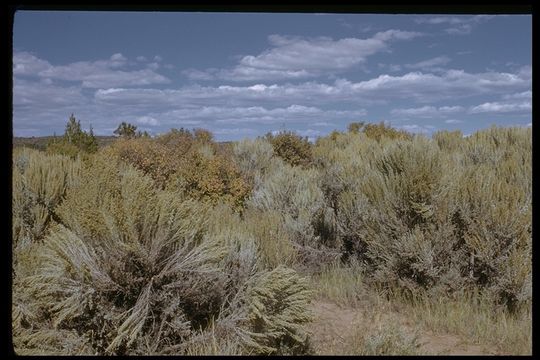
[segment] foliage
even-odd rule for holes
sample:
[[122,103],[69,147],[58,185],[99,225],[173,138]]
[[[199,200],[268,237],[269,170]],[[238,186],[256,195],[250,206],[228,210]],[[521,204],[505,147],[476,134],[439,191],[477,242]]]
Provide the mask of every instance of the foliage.
[[141,138],[139,139],[120,139],[113,143],[107,151],[113,156],[126,163],[130,164],[145,174],[149,175],[156,183],[159,187],[164,188],[171,174],[175,172],[177,167],[180,165],[179,160],[176,156],[173,149],[161,144],[153,139],[147,138]]
[[254,140],[245,139],[235,143],[233,150],[236,162],[243,173],[248,176],[263,175],[270,166],[274,153],[272,145],[265,138],[258,138]]
[[493,296],[511,309],[531,300],[531,164],[530,129],[509,129],[490,128],[463,139],[458,133],[436,135],[433,141],[419,136],[408,140],[384,140],[370,141],[367,134],[357,133],[337,134],[319,140],[314,148],[314,162],[321,173],[321,187],[325,195],[325,202],[333,211],[337,238],[342,242],[345,258],[352,256],[364,262],[369,274],[368,280],[388,287],[398,286],[414,292],[451,293],[464,288],[483,288],[493,292]]
[[72,160],[67,157],[59,155],[46,155],[38,151],[24,148],[15,150],[13,154],[12,189],[12,211],[13,247],[26,246],[31,243],[42,240],[46,233],[51,222],[57,220],[57,207],[62,201],[67,190],[78,177],[81,165],[80,160]]
[[[459,132],[438,132],[431,138],[414,136],[380,124],[351,123],[347,132],[335,132],[311,144],[291,132],[228,144],[217,144],[209,131],[177,129],[156,137],[126,137],[97,152],[80,156],[84,133],[72,115],[62,141],[52,142],[47,153],[26,149],[14,149],[12,178],[13,282],[13,329],[15,349],[19,354],[299,354],[309,352],[309,339],[303,327],[309,320],[310,284],[295,271],[309,274],[319,296],[348,305],[357,305],[365,295],[365,282],[389,296],[396,291],[408,299],[455,299],[470,292],[480,291],[510,328],[519,323],[498,313],[518,316],[532,304],[532,133],[530,128],[490,128],[465,137]],[[363,354],[416,353],[416,340],[403,335],[398,327],[371,328],[355,335],[356,343],[345,346]],[[499,338],[504,331],[464,306],[465,310]],[[449,307],[441,318],[463,322]],[[426,303],[434,315],[438,308]],[[515,337],[524,346],[527,339]]]
[[[244,202],[251,189],[231,159],[221,155],[215,154],[211,148],[202,148],[198,151],[193,151],[185,155],[181,164],[171,176],[167,188],[171,190],[179,192],[184,196],[205,201],[215,204],[220,201],[226,201],[233,205],[235,209],[240,211],[243,208]],[[202,152],[206,149],[207,153]]]
[[123,122],[112,132],[115,134],[123,138],[131,138],[135,137],[137,133],[136,132],[137,126],[134,125],[129,123]]
[[307,166],[311,163],[312,156],[311,151],[311,145],[307,139],[295,134],[294,132],[283,131],[275,135],[269,132],[266,136],[266,140],[269,141],[273,148],[276,155],[280,157],[286,162],[291,165],[296,166],[296,165]]
[[126,163],[130,164],[152,177],[160,188],[177,192],[182,196],[210,202],[216,204],[221,200],[226,201],[233,205],[236,210],[240,211],[251,188],[246,178],[240,172],[231,156],[211,140],[211,133],[201,130],[196,130],[194,135],[183,129],[179,129],[155,138],[121,139],[113,144],[108,151],[115,157]]
[[[207,205],[158,189],[151,178],[126,165],[118,166],[103,155],[98,155],[83,169],[80,181],[69,189],[59,212],[62,224],[49,234],[37,256],[36,272],[18,282],[14,312],[15,342],[19,353],[39,352],[41,348],[54,354],[183,354],[210,331],[216,331],[221,342],[233,337],[242,351],[263,352],[280,352],[282,348],[296,349],[305,340],[300,325],[308,319],[306,311],[309,294],[305,281],[289,269],[279,267],[273,270],[259,271],[257,265],[257,248],[238,222],[232,221],[220,225],[218,214]],[[37,310],[24,315],[24,305]],[[233,227],[229,232],[223,226]]]
[[350,133],[357,134],[361,131],[368,137],[379,141],[383,138],[396,139],[410,139],[413,137],[408,133],[402,130],[398,130],[390,126],[385,125],[383,121],[378,124],[368,123],[367,125],[363,122],[358,122],[354,123],[350,123],[348,127]]
[[75,118],[73,114],[71,114],[65,129],[63,137],[59,139],[55,137],[47,144],[47,152],[54,154],[59,154],[74,157],[81,152],[86,153],[95,153],[98,149],[97,141],[93,133],[92,126],[88,133],[81,129],[80,121]]

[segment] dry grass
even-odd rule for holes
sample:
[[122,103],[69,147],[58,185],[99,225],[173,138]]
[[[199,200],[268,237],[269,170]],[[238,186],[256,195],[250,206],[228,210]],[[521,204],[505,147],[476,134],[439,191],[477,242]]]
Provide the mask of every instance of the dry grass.
[[370,295],[363,281],[362,269],[359,264],[354,263],[351,265],[343,265],[338,262],[333,262],[323,268],[321,272],[311,277],[311,285],[315,291],[317,299],[328,300],[340,305],[345,306],[357,307],[361,304],[362,300],[367,301]]
[[[439,296],[417,295],[412,299],[399,291],[385,292],[365,284],[359,264],[346,265],[334,263],[323,269],[321,273],[311,276],[311,286],[315,291],[315,300],[320,303],[317,320],[320,324],[315,323],[312,327],[315,331],[326,335],[314,334],[313,345],[317,354],[389,355],[394,354],[406,355],[436,353],[438,349],[443,349],[444,341],[455,353],[474,354],[485,353],[487,348],[490,353],[512,355],[526,355],[532,353],[532,316],[530,307],[524,307],[511,314],[505,307],[493,305],[493,299],[488,295],[468,293],[450,298]],[[333,321],[336,325],[327,325]],[[424,344],[420,347],[420,338]]]
[[498,354],[527,355],[532,354],[532,313],[530,307],[524,307],[513,314],[509,313],[506,309],[493,306],[489,298],[479,295],[467,294],[454,299],[440,298],[434,300],[423,298],[419,298],[412,302],[399,300],[399,307],[419,325],[436,333],[450,333],[457,334],[476,344],[484,344],[492,346]]

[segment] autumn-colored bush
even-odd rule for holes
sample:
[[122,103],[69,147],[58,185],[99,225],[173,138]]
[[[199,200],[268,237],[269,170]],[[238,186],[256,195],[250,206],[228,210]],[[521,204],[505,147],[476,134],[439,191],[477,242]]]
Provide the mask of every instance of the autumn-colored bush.
[[209,201],[214,204],[220,201],[224,201],[232,204],[235,209],[240,210],[243,208],[244,202],[250,192],[251,188],[231,159],[213,153],[212,149],[206,148],[206,154],[201,151],[193,151],[186,155],[170,177],[167,188],[174,191],[180,192],[184,196],[205,201]]
[[286,162],[291,165],[296,166],[296,165],[307,166],[310,164],[312,159],[311,146],[307,138],[303,138],[293,132],[283,131],[275,135],[268,133],[265,138],[270,142],[276,155],[280,157]]
[[382,138],[410,140],[413,136],[411,134],[405,131],[396,129],[390,126],[385,125],[384,122],[377,124],[369,123],[363,126],[362,130],[364,134],[370,138],[380,141]]
[[245,200],[251,189],[248,180],[243,176],[232,158],[232,151],[228,151],[212,141],[212,135],[206,130],[195,130],[195,135],[186,130],[179,129],[155,138],[121,139],[115,142],[107,151],[122,161],[132,165],[154,179],[158,187],[165,188],[191,198],[210,202],[215,204],[221,201],[226,201],[233,205],[235,209],[241,210]]
[[163,188],[167,182],[171,174],[175,172],[180,163],[179,159],[176,155],[174,148],[169,147],[149,138],[141,138],[137,139],[119,139],[107,150],[123,161],[134,166],[134,167],[153,178],[159,187]]

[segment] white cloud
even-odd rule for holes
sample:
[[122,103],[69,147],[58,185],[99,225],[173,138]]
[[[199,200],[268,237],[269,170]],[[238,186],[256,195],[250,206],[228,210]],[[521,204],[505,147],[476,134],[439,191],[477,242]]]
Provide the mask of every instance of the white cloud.
[[160,55],[156,55],[155,57],[154,55],[153,61],[157,62],[161,62],[163,59]]
[[435,127],[431,125],[430,125],[406,124],[408,125],[395,126],[398,127],[396,128],[402,129],[408,132],[425,134],[430,133],[434,131]]
[[144,62],[148,61],[146,57],[144,56],[138,56],[137,55],[136,60],[140,62]]
[[333,126],[334,124],[328,122],[322,121],[320,122],[316,122],[311,125],[319,127],[324,127]]
[[126,56],[125,58],[121,53],[116,53],[112,55],[110,59],[113,63],[121,64],[125,64],[125,63],[127,60]]
[[465,109],[461,106],[445,106],[441,107],[427,106],[416,108],[399,109],[395,109],[390,112],[394,115],[406,116],[421,117],[442,117],[446,115],[455,113],[463,111]]
[[55,85],[51,83],[24,80],[14,76],[13,99],[14,110],[18,110],[32,108],[37,112],[57,107],[84,104],[88,102],[81,92],[81,88],[75,86],[63,87]]
[[387,49],[389,42],[396,40],[408,40],[422,35],[422,33],[396,30],[388,30],[383,32],[379,32],[369,39],[347,38],[337,40],[327,37],[307,38],[292,36],[271,35],[267,38],[273,47],[256,56],[248,55],[241,58],[238,65],[232,69],[208,69],[204,71],[190,69],[184,72],[186,76],[198,80],[204,80],[217,78],[235,81],[278,79],[289,79],[315,77],[327,73],[333,73],[343,71],[365,62],[367,57]]
[[45,70],[49,69],[53,66],[48,62],[38,58],[34,55],[27,52],[14,52],[13,57],[13,75],[33,75]]
[[330,84],[315,82],[306,82],[298,84],[258,84],[250,86],[232,86],[228,85],[214,86],[187,86],[177,89],[134,89],[122,88],[97,90],[95,96],[97,101],[120,105],[125,104],[148,104],[164,106],[191,105],[201,106],[210,104],[214,105],[243,106],[266,104],[293,105],[291,104],[315,105],[347,102],[353,104],[363,104],[387,102],[394,99],[407,99],[423,104],[448,99],[456,99],[480,95],[507,94],[530,89],[531,85],[530,73],[501,73],[497,72],[469,73],[459,70],[450,70],[440,74],[428,74],[420,72],[411,72],[401,76],[381,75],[373,79],[357,82],[339,79]]
[[524,91],[526,92],[522,92],[513,94],[504,95],[503,98],[503,99],[507,100],[520,99],[527,99],[531,100],[532,98],[532,91]]
[[445,32],[452,35],[465,35],[471,33],[474,27],[482,23],[490,20],[494,18],[494,15],[478,15],[474,16],[449,16],[427,17],[420,17],[415,19],[415,22],[419,24],[444,25],[450,25],[451,27],[444,29]]
[[83,61],[62,65],[55,66],[28,53],[15,53],[13,59],[15,75],[38,77],[44,79],[61,80],[66,81],[81,82],[82,87],[89,88],[103,88],[119,86],[139,86],[170,83],[169,79],[157,73],[151,69],[146,69],[131,71],[119,70],[127,64],[127,58],[119,53],[113,54],[108,60],[88,61]]
[[417,63],[404,65],[406,66],[405,67],[412,69],[420,69],[424,70],[428,69],[432,69],[435,67],[448,64],[451,60],[449,57],[445,56],[440,56],[438,57],[432,58],[427,60],[421,61]]
[[448,119],[444,121],[446,122],[444,123],[450,124],[454,124],[463,123],[463,121],[462,120],[454,119]]
[[497,113],[520,112],[531,112],[532,108],[532,103],[529,101],[524,101],[522,102],[487,102],[477,106],[472,107],[469,111],[471,114],[482,113]]
[[150,116],[141,116],[140,118],[139,116],[136,120],[137,123],[146,125],[155,126],[159,125],[160,123],[158,120]]

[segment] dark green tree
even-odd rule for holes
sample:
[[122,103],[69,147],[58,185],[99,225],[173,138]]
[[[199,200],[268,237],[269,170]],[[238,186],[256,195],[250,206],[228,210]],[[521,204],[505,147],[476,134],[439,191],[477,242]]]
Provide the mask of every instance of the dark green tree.
[[137,132],[136,134],[137,126],[134,125],[129,123],[123,122],[122,122],[113,133],[120,136],[120,137],[127,138],[132,138],[137,137]]
[[74,114],[71,114],[65,128],[64,135],[60,139],[55,136],[51,139],[47,145],[47,151],[53,153],[58,153],[71,156],[76,156],[80,151],[90,153],[95,153],[98,149],[97,140],[93,133],[92,127],[88,133],[81,129],[80,121],[75,118]]

